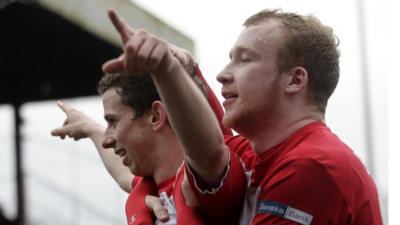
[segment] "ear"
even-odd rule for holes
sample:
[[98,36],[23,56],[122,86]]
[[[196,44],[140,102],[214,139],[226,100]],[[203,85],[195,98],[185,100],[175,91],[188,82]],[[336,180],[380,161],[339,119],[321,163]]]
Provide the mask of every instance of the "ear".
[[160,101],[155,101],[152,103],[151,110],[151,114],[149,118],[151,123],[152,128],[154,131],[158,130],[164,126],[167,122],[167,113],[165,108],[162,102]]
[[285,79],[285,92],[289,94],[293,94],[301,91],[304,90],[308,82],[308,73],[306,69],[302,67],[295,67],[285,72],[285,74],[287,79]]

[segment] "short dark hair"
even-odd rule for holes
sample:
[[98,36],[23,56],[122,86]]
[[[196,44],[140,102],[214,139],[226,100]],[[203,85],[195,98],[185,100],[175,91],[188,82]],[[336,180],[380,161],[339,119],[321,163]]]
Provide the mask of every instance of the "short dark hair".
[[339,79],[339,58],[340,54],[338,48],[339,43],[338,39],[334,34],[332,28],[324,25],[315,17],[311,15],[303,16],[295,13],[283,12],[280,10],[263,10],[248,18],[243,25],[247,27],[260,24],[271,20],[275,20],[281,22],[281,28],[285,37],[284,41],[277,54],[277,65],[280,73],[295,66],[302,66],[307,70],[309,77],[309,89],[311,100],[319,109],[320,111],[325,112],[326,106],[329,98],[332,94],[336,87]]
[[150,109],[153,102],[161,99],[160,98],[153,81],[149,75],[135,76],[124,73],[105,74],[99,82],[97,90],[99,94],[103,94],[111,88],[114,88],[121,98],[122,102],[127,105],[132,107],[135,113],[135,118],[143,115],[146,111]]

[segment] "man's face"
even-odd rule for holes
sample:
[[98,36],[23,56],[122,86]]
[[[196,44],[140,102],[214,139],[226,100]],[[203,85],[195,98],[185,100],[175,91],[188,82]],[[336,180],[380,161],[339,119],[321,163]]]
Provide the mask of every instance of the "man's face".
[[273,120],[279,106],[281,94],[279,81],[280,75],[276,64],[277,52],[278,48],[281,44],[282,35],[276,21],[270,21],[258,25],[254,25],[247,28],[241,33],[232,49],[230,53],[230,61],[217,77],[217,79],[222,85],[222,94],[225,99],[223,105],[225,109],[224,122],[226,126],[236,129],[240,133],[243,131],[247,132],[252,129],[254,130],[254,125],[268,123]]
[[153,156],[150,126],[146,121],[147,115],[146,113],[138,118],[135,118],[135,111],[129,106],[123,104],[120,97],[114,88],[109,89],[102,95],[104,111],[104,116],[107,123],[107,127],[103,143],[103,148],[110,148],[114,149],[115,154],[119,155],[123,160],[123,164],[128,167],[134,175],[143,176],[152,176],[153,168]]

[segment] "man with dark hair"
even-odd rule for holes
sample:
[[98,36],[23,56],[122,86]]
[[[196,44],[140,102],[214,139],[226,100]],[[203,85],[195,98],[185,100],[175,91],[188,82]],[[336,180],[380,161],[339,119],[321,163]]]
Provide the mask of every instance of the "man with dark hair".
[[[337,84],[339,76],[339,56],[336,39],[331,28],[323,25],[314,16],[305,16],[273,10],[263,10],[246,20],[244,29],[239,36],[230,53],[230,61],[216,78],[222,85],[225,113],[223,121],[226,126],[234,129],[242,136],[224,137],[218,127],[218,122],[204,97],[187,77],[184,69],[168,50],[166,41],[142,29],[134,31],[113,11],[109,11],[110,18],[124,41],[124,54],[119,58],[108,61],[102,66],[105,72],[125,71],[133,75],[150,74],[166,107],[171,124],[184,147],[189,182],[203,208],[209,216],[226,218],[228,214],[235,215],[241,208],[223,208],[240,196],[231,194],[247,190],[240,224],[305,224],[382,225],[376,186],[361,162],[354,154],[324,123],[326,105]],[[241,162],[232,152],[240,155],[249,171],[243,170]],[[257,157],[242,157],[251,151],[257,152]],[[247,180],[244,174],[249,175]]]
[[[104,117],[108,124],[106,129],[81,112],[62,102],[58,103],[59,107],[66,113],[67,117],[63,127],[52,130],[52,135],[63,137],[68,136],[77,139],[89,137],[93,141],[106,168],[122,189],[129,193],[126,205],[126,213],[128,224],[154,224],[153,217],[145,206],[146,194],[160,195],[169,214],[169,221],[164,224],[202,224],[208,220],[200,218],[202,211],[193,205],[185,205],[185,199],[190,199],[190,193],[180,189],[184,178],[184,171],[181,167],[184,158],[182,147],[169,124],[166,112],[150,76],[132,76],[122,73],[106,74],[98,83],[98,92],[102,96],[104,109]],[[222,120],[222,109],[213,93],[205,82],[199,70],[196,67],[190,71],[192,76],[196,77],[196,81],[214,109],[214,114]],[[231,134],[231,130],[224,128],[221,123],[221,129],[227,134]],[[166,219],[166,215],[156,215],[162,220]]]

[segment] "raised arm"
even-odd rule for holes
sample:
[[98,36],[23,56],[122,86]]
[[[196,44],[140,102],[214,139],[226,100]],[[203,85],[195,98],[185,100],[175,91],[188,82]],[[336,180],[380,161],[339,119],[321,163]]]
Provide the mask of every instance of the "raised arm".
[[107,170],[113,178],[119,185],[123,190],[129,193],[131,189],[131,183],[134,176],[132,174],[128,168],[124,166],[120,157],[114,154],[112,150],[103,148],[102,143],[104,138],[104,134],[105,128],[100,124],[95,121],[82,112],[77,110],[71,106],[63,102],[59,101],[57,104],[60,108],[66,115],[66,119],[62,127],[56,128],[50,132],[54,136],[58,136],[63,139],[67,136],[76,140],[84,138],[90,138],[94,144]]
[[206,99],[199,89],[188,75],[177,58],[172,54],[166,41],[144,30],[134,30],[113,11],[111,9],[109,16],[114,26],[119,33],[124,45],[124,54],[120,57],[106,62],[103,66],[104,72],[115,72],[124,71],[133,75],[138,74],[150,73],[156,85],[162,99],[167,108],[169,119],[174,129],[185,149],[188,162],[192,168],[203,181],[209,184],[217,183],[222,175],[227,163],[228,157],[228,153],[225,149],[222,133],[217,121]]

